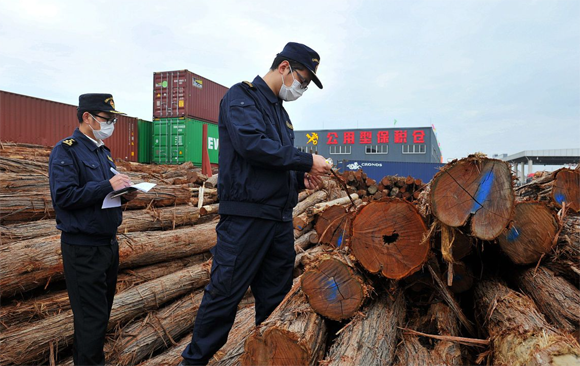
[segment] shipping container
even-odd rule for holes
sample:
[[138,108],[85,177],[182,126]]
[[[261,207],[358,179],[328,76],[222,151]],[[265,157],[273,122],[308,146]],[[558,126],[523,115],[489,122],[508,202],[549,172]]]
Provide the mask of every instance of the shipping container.
[[378,181],[385,176],[398,176],[405,177],[410,176],[416,179],[420,179],[425,183],[429,182],[444,164],[440,163],[424,163],[402,162],[368,161],[360,160],[340,160],[335,162],[335,163],[341,172],[348,171],[355,171],[361,169],[371,178]]
[[139,119],[138,122],[138,144],[137,142],[138,150],[138,162],[147,164],[152,162],[151,153],[152,150],[153,124],[151,121],[147,121]]
[[214,82],[191,72],[187,70],[179,70],[177,71],[155,72],[153,76],[153,116],[155,119],[160,118],[191,118],[202,121],[217,123],[219,114],[219,105],[228,88]]
[[217,124],[187,118],[170,118],[168,119],[158,119],[153,122],[152,153],[151,158],[153,163],[164,164],[181,164],[188,161],[193,163],[194,165],[201,166],[202,159],[203,125],[208,125],[208,154],[210,159],[210,163],[218,164],[219,140],[219,134]]
[[[77,106],[8,92],[0,90],[0,140],[22,143],[38,144],[45,146],[53,146],[59,141],[71,135],[78,126],[77,111]],[[126,116],[120,116],[119,120],[115,126],[115,130],[112,136],[105,141],[106,146],[110,148],[113,158],[136,162],[138,158],[137,147],[137,118]]]

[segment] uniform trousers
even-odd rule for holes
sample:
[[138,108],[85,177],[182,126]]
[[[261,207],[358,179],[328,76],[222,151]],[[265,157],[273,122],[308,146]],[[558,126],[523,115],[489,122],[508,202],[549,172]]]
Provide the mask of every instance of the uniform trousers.
[[75,365],[105,365],[105,359],[103,351],[105,336],[115,293],[117,278],[117,272],[119,264],[119,249],[117,239],[112,239],[110,244],[102,246],[78,245],[71,245],[61,241],[61,246],[66,284],[74,318],[73,360]]
[[230,215],[222,215],[216,228],[217,236],[217,244],[212,250],[213,260],[210,283],[206,288],[194,325],[192,341],[183,352],[184,363],[194,365],[206,365],[212,356],[226,343],[229,332],[234,322],[238,305],[249,286],[255,299],[256,316],[255,321],[257,325],[264,321],[284,298],[292,286],[295,254],[292,222],[285,222]]

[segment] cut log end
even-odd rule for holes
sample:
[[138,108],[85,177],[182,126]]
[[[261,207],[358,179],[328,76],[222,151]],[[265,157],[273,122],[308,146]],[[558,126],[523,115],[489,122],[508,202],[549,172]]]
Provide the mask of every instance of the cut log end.
[[311,306],[317,313],[327,318],[334,320],[341,320],[350,318],[358,311],[364,300],[364,291],[362,279],[350,268],[340,260],[332,258],[327,258],[314,265],[303,274],[301,281],[302,290],[306,295]]
[[555,180],[552,191],[552,199],[560,209],[564,202],[569,209],[577,213],[580,212],[580,171],[564,168],[555,173]]
[[353,221],[351,233],[351,245],[354,255],[364,268],[372,273],[380,273],[385,277],[398,280],[408,276],[419,270],[426,261],[430,248],[429,242],[424,240],[427,230],[426,226],[415,207],[406,201],[394,199],[387,201],[370,203],[359,212]]
[[515,264],[530,264],[535,263],[545,254],[551,250],[554,237],[558,231],[558,223],[548,207],[544,204],[536,202],[523,202],[516,205],[513,226],[503,234],[499,236],[498,240],[502,249]]
[[493,240],[503,231],[510,221],[513,211],[515,197],[511,173],[507,163],[497,160],[478,157],[470,157],[458,161],[450,165],[438,173],[432,180],[430,194],[430,200],[433,213],[444,224],[454,227],[464,226],[471,216],[471,230],[473,235],[483,240]]

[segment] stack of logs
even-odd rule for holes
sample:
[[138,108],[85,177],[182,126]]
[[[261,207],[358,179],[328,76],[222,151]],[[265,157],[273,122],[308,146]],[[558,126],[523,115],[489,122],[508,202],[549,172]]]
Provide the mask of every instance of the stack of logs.
[[[428,184],[409,177],[386,177],[377,183],[360,171],[343,173],[340,180],[330,176],[320,190],[302,192],[294,212],[295,246],[295,283],[289,294],[269,318],[256,328],[251,293],[241,305],[227,343],[212,359],[210,365],[454,365],[477,364],[510,365],[577,365],[580,361],[579,331],[580,321],[580,229],[580,170],[563,169],[516,189],[508,164],[479,155],[448,163]],[[184,183],[191,195],[186,203],[173,203],[173,207],[156,208],[157,201],[151,197],[145,208],[127,207],[120,232],[121,268],[106,347],[107,362],[122,365],[177,365],[188,342],[204,284],[209,280],[208,250],[215,242],[215,211],[201,217],[194,195],[212,201],[213,187],[192,187],[191,167],[185,167],[183,176],[172,172],[181,167],[144,166],[119,162],[119,168],[136,175],[134,181],[156,181],[161,187]],[[58,235],[46,226],[34,226],[50,217],[50,195],[39,210],[38,201],[9,210],[2,206],[1,324],[2,328],[0,364],[71,364],[72,320],[62,278]],[[0,149],[0,170],[27,175],[47,173],[40,151],[23,151],[24,159],[10,158]],[[49,187],[29,181],[34,193],[13,191],[2,181],[2,194],[31,197]],[[177,215],[168,211],[180,207],[198,211]],[[130,214],[151,210],[149,220]]]

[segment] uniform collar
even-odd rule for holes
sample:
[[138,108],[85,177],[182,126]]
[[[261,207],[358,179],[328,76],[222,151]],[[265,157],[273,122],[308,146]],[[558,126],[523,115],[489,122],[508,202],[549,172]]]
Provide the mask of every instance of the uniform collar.
[[260,76],[256,76],[252,83],[252,84],[256,86],[260,92],[264,95],[269,102],[273,104],[275,103],[282,102],[282,100],[276,96],[270,88],[266,83]]
[[105,145],[103,144],[97,147],[97,144],[95,140],[90,138],[84,134],[78,129],[80,128],[76,128],[73,134],[73,137],[77,140],[83,143],[86,147],[92,151],[94,151],[101,146]]

